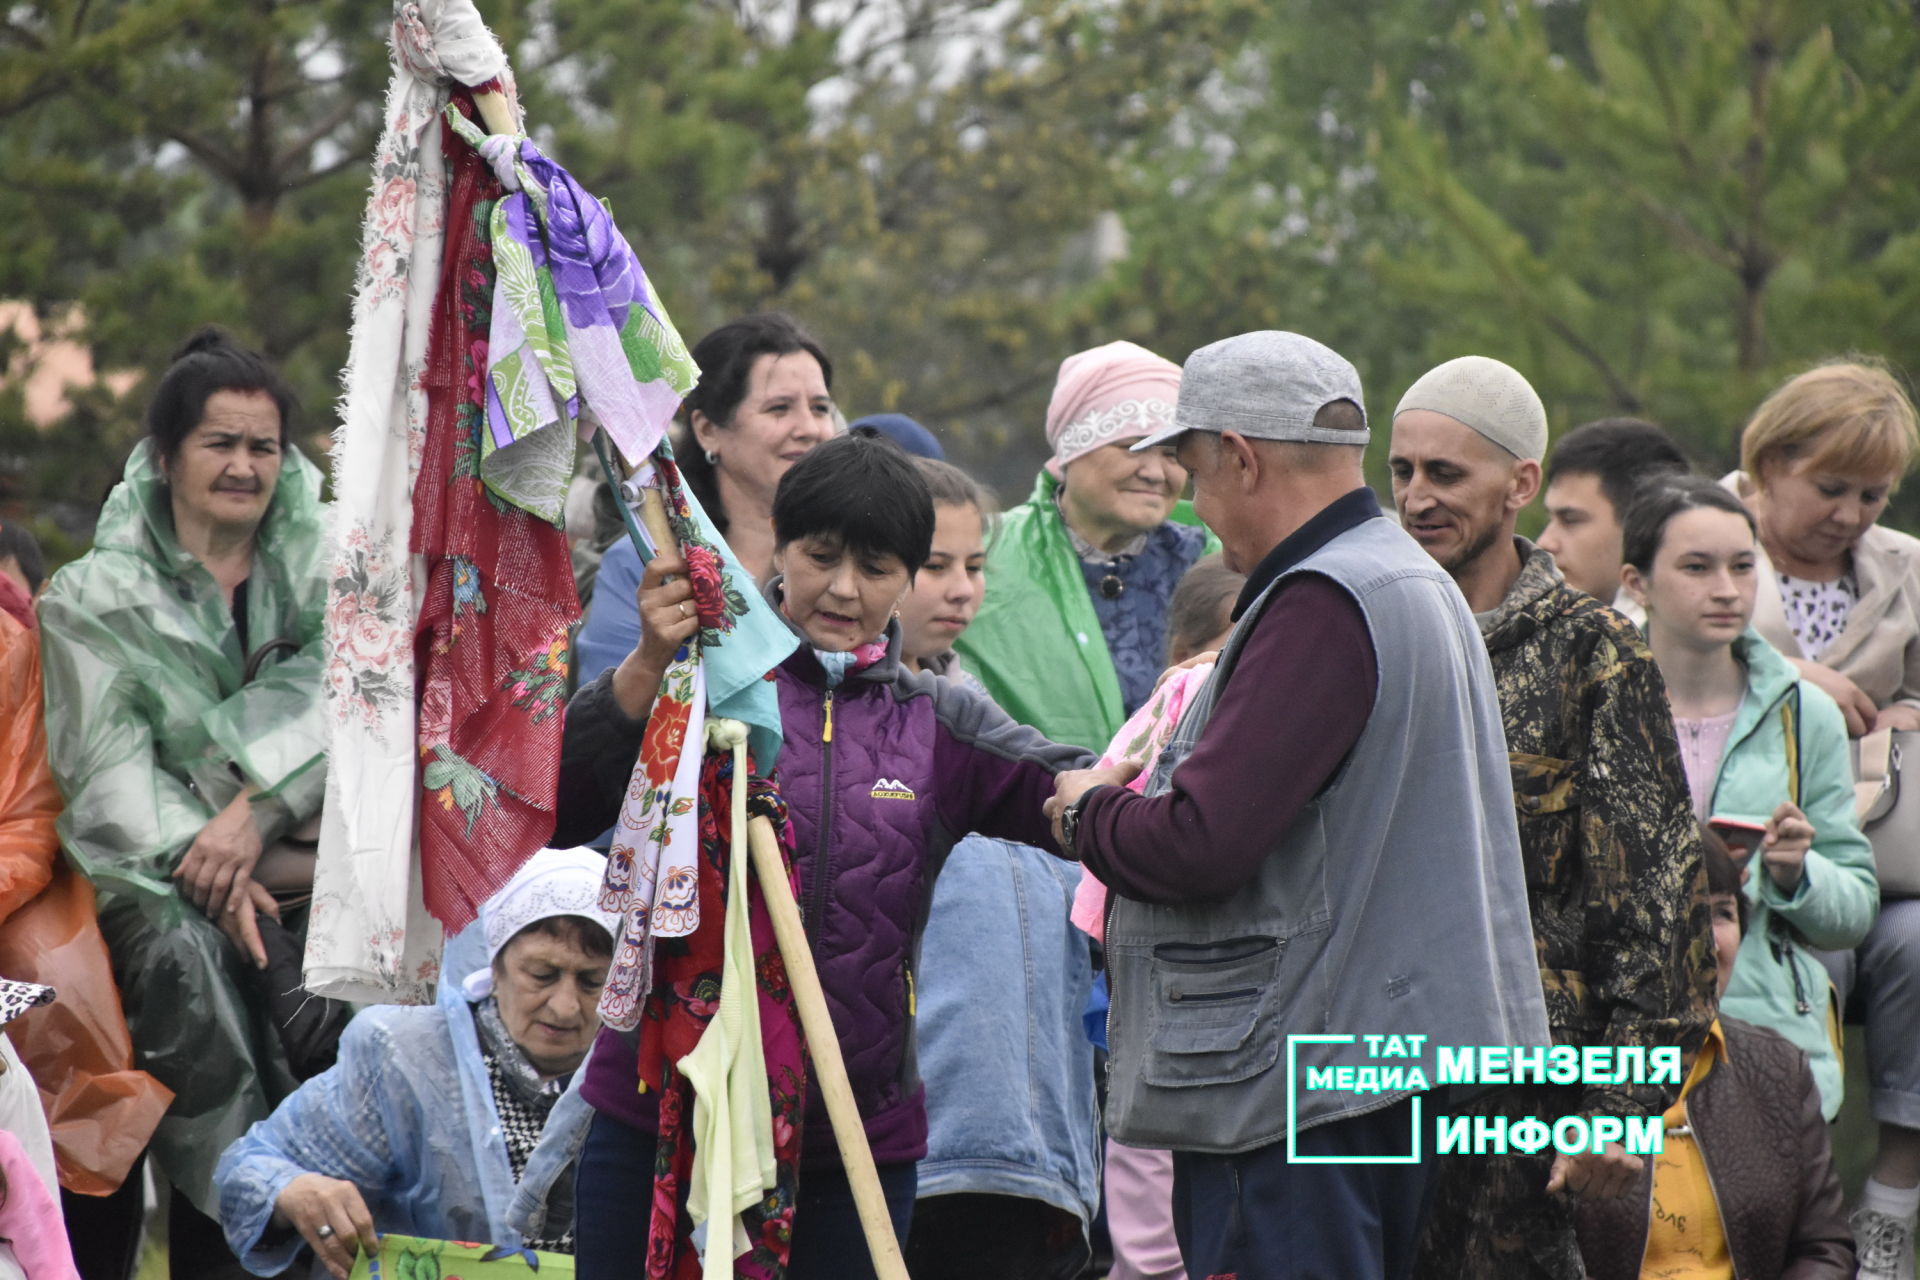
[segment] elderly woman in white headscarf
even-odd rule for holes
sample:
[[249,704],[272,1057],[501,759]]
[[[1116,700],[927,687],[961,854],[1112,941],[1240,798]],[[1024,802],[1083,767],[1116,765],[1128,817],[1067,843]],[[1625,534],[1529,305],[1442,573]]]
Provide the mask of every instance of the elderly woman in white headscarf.
[[[527,1240],[505,1222],[518,1182],[530,1175],[566,1190],[572,1179],[552,1170],[528,1169],[534,1148],[548,1126],[586,1123],[587,1108],[557,1104],[599,1029],[597,998],[611,959],[616,920],[596,906],[604,859],[590,849],[538,852],[482,910],[478,925],[449,944],[444,980],[435,1007],[373,1007],[348,1024],[335,1067],[309,1081],[225,1152],[216,1174],[221,1221],[234,1254],[256,1275],[278,1275],[308,1246],[327,1271],[346,1280],[358,1246],[374,1249],[376,1231],[572,1252],[571,1205],[550,1208],[543,1238]],[[469,952],[472,972],[461,981],[460,952]],[[475,942],[483,940],[487,964],[480,966]]]

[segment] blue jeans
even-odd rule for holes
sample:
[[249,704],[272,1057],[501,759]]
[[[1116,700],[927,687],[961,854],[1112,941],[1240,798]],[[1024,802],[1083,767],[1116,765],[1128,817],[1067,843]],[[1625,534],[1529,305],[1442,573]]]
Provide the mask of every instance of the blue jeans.
[[[1421,1234],[1433,1161],[1430,1145],[1422,1143],[1423,1160],[1417,1164],[1289,1164],[1285,1141],[1244,1153],[1227,1156],[1174,1151],[1174,1228],[1188,1275],[1195,1280],[1396,1280],[1409,1274]],[[1404,1100],[1377,1112],[1316,1126],[1300,1133],[1296,1144],[1299,1155],[1325,1157],[1406,1155],[1411,1147],[1410,1101]]]
[[[644,1270],[651,1211],[656,1138],[597,1112],[591,1123],[577,1164],[575,1200],[576,1273],[580,1280],[626,1280]],[[875,1275],[847,1177],[838,1168],[802,1169],[787,1280],[871,1280]],[[914,1164],[880,1165],[878,1172],[897,1238],[905,1247],[918,1182]]]
[[1901,899],[1884,902],[1868,937],[1852,952],[1815,952],[1836,984],[1847,1021],[1864,1023],[1870,1089],[1870,1109],[1875,1121],[1920,1131],[1920,900]]

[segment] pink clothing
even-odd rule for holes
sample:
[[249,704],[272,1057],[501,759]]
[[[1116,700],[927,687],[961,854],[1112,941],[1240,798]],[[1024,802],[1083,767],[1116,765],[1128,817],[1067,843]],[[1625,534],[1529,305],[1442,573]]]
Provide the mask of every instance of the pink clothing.
[[[1124,723],[1097,764],[1102,767],[1125,761],[1140,764],[1141,772],[1127,787],[1137,794],[1143,793],[1152,765],[1170,739],[1187,704],[1213,670],[1213,663],[1204,663],[1172,673],[1136,713]],[[1084,869],[1072,905],[1071,922],[1103,944],[1107,887]]]
[[1109,1140],[1106,1145],[1105,1186],[1109,1232],[1114,1261],[1106,1280],[1187,1280],[1175,1233],[1172,1204],[1173,1163],[1170,1151],[1127,1147]]
[[[1171,1152],[1128,1147],[1108,1141],[1103,1177],[1114,1262],[1108,1280],[1187,1280],[1175,1236],[1172,1206],[1173,1170]],[[1138,711],[1123,725],[1097,764],[1104,767],[1124,761],[1140,764],[1142,772],[1127,786],[1136,793],[1143,793],[1152,765],[1171,738],[1188,703],[1214,669],[1210,662],[1173,672]],[[1071,911],[1072,923],[1103,944],[1108,888],[1083,868]]]
[[1675,725],[1696,818],[1705,821],[1711,816],[1712,795],[1722,757],[1725,752],[1738,708],[1723,715],[1693,719],[1675,718]]
[[0,611],[12,617],[29,631],[35,630],[37,626],[32,597],[25,588],[9,576],[0,575]]
[[[13,1133],[0,1129],[0,1170],[4,1171],[7,1190],[4,1205],[0,1205],[0,1237],[11,1247],[13,1258],[26,1280],[79,1280],[59,1205]],[[4,1274],[4,1254],[0,1252],[0,1274]]]
[[1047,413],[1045,431],[1053,455],[1045,466],[1056,479],[1061,478],[1066,464],[1107,444],[1140,438],[1172,425],[1180,380],[1180,366],[1130,342],[1117,341],[1069,357],[1062,363]]

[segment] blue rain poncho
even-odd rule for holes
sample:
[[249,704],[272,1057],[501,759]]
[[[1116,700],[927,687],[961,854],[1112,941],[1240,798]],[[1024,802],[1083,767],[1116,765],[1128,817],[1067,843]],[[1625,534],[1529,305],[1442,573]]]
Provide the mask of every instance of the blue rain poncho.
[[[234,1254],[256,1275],[278,1275],[307,1247],[297,1232],[271,1223],[277,1197],[289,1182],[305,1172],[351,1181],[360,1189],[379,1232],[521,1247],[522,1237],[506,1220],[516,1189],[472,1011],[458,978],[487,965],[477,926],[465,931],[448,946],[437,1002],[433,1007],[380,1006],[363,1011],[348,1025],[335,1066],[309,1081],[226,1151],[215,1174],[221,1221]],[[572,1089],[556,1103],[523,1180],[547,1188],[558,1178],[592,1115],[589,1108]],[[562,1234],[565,1223],[548,1223],[552,1235]]]

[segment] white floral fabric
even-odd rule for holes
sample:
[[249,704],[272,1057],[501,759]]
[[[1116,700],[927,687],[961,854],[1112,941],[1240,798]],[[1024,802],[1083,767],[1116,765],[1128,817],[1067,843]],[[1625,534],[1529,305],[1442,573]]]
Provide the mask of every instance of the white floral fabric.
[[705,666],[696,647],[685,646],[666,672],[648,722],[670,727],[655,750],[643,749],[624,799],[609,852],[598,907],[625,920],[599,1006],[604,1024],[629,1032],[638,1027],[652,983],[652,938],[690,936],[698,926],[699,789],[708,710]]
[[1817,662],[1843,631],[1848,617],[1859,598],[1858,588],[1850,573],[1831,581],[1813,581],[1778,573],[1782,604],[1790,627],[1803,655]]
[[1173,425],[1176,407],[1174,402],[1158,397],[1143,397],[1124,400],[1111,405],[1097,408],[1063,428],[1054,446],[1054,459],[1061,466],[1107,444],[1154,434]]
[[438,131],[449,78],[474,87],[499,78],[511,93],[506,57],[469,0],[410,0],[395,5],[391,82],[365,219],[343,402],[333,455],[335,504],[324,668],[330,726],[329,768],[305,969],[305,986],[317,994],[366,1002],[430,1003],[438,974],[442,930],[424,908],[415,843],[418,778],[413,633],[425,566],[409,553],[413,486],[424,445],[427,403],[421,380],[444,240],[447,193]]

